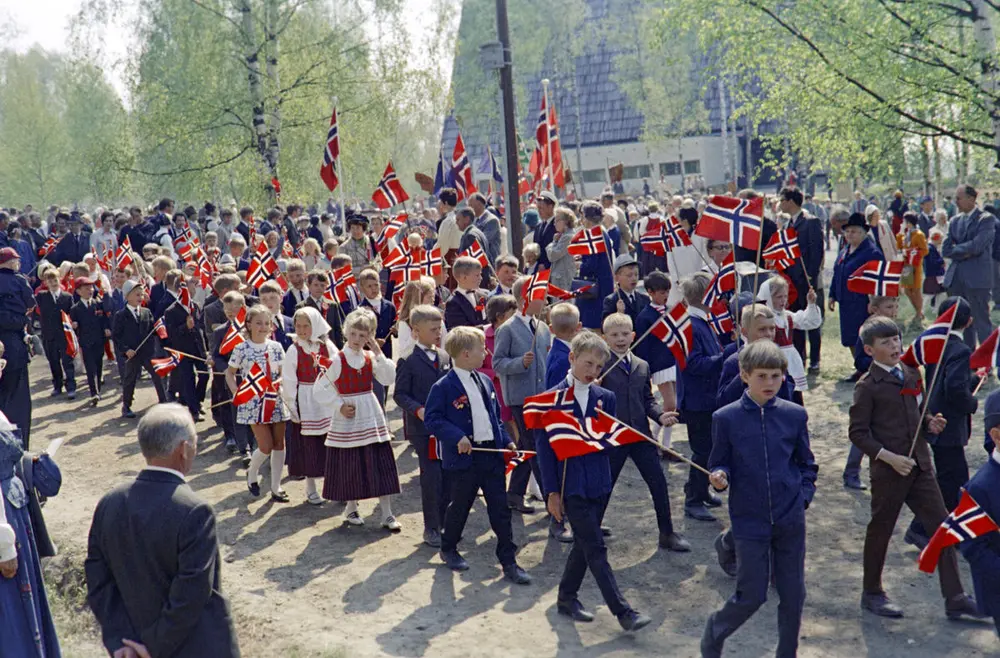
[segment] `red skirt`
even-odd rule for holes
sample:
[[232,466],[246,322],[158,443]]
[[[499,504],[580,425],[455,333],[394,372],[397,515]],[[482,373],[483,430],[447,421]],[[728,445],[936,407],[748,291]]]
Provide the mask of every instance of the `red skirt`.
[[301,435],[301,424],[289,421],[286,425],[286,464],[289,476],[298,477],[323,477],[325,470],[328,449],[325,445],[325,435]]
[[354,501],[400,493],[400,486],[393,452],[390,442],[380,442],[352,448],[327,448],[322,498],[334,501]]

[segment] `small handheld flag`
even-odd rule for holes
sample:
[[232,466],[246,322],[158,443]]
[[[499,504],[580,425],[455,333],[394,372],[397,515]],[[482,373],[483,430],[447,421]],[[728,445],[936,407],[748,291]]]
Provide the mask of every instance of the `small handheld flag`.
[[237,406],[247,403],[255,398],[263,396],[265,392],[273,391],[273,386],[270,379],[257,363],[253,363],[247,376],[244,378],[232,400],[233,404]]
[[72,322],[68,314],[64,311],[60,311],[62,320],[62,325],[66,342],[66,354],[70,357],[75,359],[80,352],[80,345],[74,330],[72,326]]
[[219,350],[221,355],[229,354],[234,348],[245,340],[243,334],[246,318],[246,308],[244,305],[231,322],[228,330],[220,344]]
[[604,238],[604,232],[600,224],[596,226],[580,231],[572,240],[567,249],[568,253],[576,257],[592,255],[608,252],[608,245]]
[[734,258],[734,254],[731,250],[720,267],[718,272],[714,275],[703,297],[703,304],[711,308],[718,301],[722,300],[725,293],[736,290],[736,274]]
[[927,329],[920,334],[908,348],[901,358],[902,362],[914,368],[924,365],[931,365],[939,363],[943,354],[953,323],[958,304],[954,304],[937,318]]
[[168,335],[166,327],[162,317],[155,322],[153,326],[153,330],[161,340],[167,339]]
[[774,234],[762,252],[762,258],[767,261],[773,261],[777,260],[793,262],[801,257],[801,251],[796,232],[793,228],[789,228],[778,231]]
[[918,564],[919,569],[927,573],[934,573],[941,553],[947,547],[1000,530],[997,524],[963,488],[961,498],[957,506],[943,521],[919,555]]
[[848,290],[861,294],[895,297],[899,295],[900,282],[902,275],[903,261],[878,261],[874,260],[867,262],[852,273],[848,278],[846,286]]
[[684,304],[677,304],[667,313],[662,316],[653,326],[651,333],[662,341],[672,353],[677,363],[678,368],[682,370],[686,367],[686,359],[693,343],[693,326]]
[[1000,328],[993,331],[985,341],[983,341],[970,358],[970,369],[976,369],[985,368],[989,370],[999,366],[1000,353],[998,353],[998,337],[1000,337]]
[[165,348],[169,355],[168,357],[164,358],[152,359],[151,362],[155,373],[162,378],[166,376],[178,366],[183,357],[181,354],[169,348]]
[[748,249],[756,250],[759,245],[763,219],[763,198],[743,199],[717,195],[710,197],[709,202],[695,228],[695,233],[708,239],[724,241]]

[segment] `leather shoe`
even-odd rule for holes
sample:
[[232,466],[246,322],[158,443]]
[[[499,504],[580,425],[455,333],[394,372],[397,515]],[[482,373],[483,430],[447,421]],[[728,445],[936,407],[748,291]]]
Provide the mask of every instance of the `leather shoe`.
[[532,581],[531,577],[525,570],[515,563],[511,563],[502,567],[505,578],[515,584],[522,585],[529,585]]
[[523,514],[532,514],[536,513],[536,508],[524,502],[523,498],[520,497],[508,500],[508,508]]
[[862,593],[861,604],[862,609],[869,611],[878,616],[890,618],[903,618],[903,612],[900,607],[891,602],[886,593]]
[[854,490],[863,491],[867,489],[867,487],[861,480],[859,476],[849,476],[843,478],[843,483],[845,488]]
[[467,562],[455,549],[451,551],[440,551],[439,554],[445,565],[450,569],[454,571],[465,571],[469,569],[469,566]]
[[691,552],[691,546],[689,542],[680,535],[676,533],[671,533],[667,534],[660,534],[658,543],[660,547],[673,552]]
[[718,535],[714,541],[714,547],[717,553],[717,558],[720,566],[725,573],[732,577],[737,577],[737,561],[735,551],[727,549],[724,542],[725,531]]
[[614,533],[610,527],[601,526],[600,528],[603,538],[614,538]]
[[423,537],[423,543],[431,547],[440,548],[441,544],[441,536],[439,531],[435,529],[424,530]]
[[573,543],[574,539],[572,530],[563,523],[553,521],[550,525],[549,530],[549,536],[562,543]]
[[975,599],[965,594],[961,594],[946,601],[946,615],[949,620],[960,620],[963,616],[975,619],[982,619],[989,616],[981,613],[980,613]]
[[134,419],[137,415],[129,408],[122,408],[122,417],[130,419]]
[[684,510],[685,516],[700,521],[715,521],[715,517],[707,510],[703,504],[699,503],[685,505]]
[[594,615],[586,610],[578,600],[576,599],[568,602],[557,602],[557,612],[562,615],[570,617],[573,621],[582,622],[592,622],[594,619]]
[[701,658],[721,658],[722,654],[722,648],[714,641],[714,637],[712,632],[712,628],[714,621],[714,612],[709,618],[706,624],[700,644]]
[[630,610],[618,616],[618,621],[623,629],[630,632],[634,632],[639,630],[651,623],[652,619],[634,610]]
[[723,503],[722,498],[718,496],[711,492],[708,491],[707,498],[704,502],[705,507],[712,508],[716,508],[721,507]]
[[914,546],[921,550],[925,548],[929,542],[929,538],[914,531],[909,527],[904,534],[904,541],[909,544]]
[[857,371],[839,381],[842,383],[850,383],[852,384],[857,382],[861,377],[865,373]]

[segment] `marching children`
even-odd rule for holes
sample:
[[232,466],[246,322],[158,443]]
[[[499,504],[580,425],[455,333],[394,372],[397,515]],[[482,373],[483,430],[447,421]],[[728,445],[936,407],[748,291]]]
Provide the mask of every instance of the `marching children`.
[[[964,448],[969,442],[973,416],[978,408],[978,401],[972,394],[977,381],[969,367],[972,351],[963,341],[963,330],[972,324],[971,307],[963,297],[949,297],[938,306],[941,314],[956,306],[952,331],[949,335],[939,364],[926,366],[926,378],[929,383],[935,376],[935,370],[939,368],[926,412],[931,415],[942,414],[947,424],[941,432],[926,434],[934,460],[934,472],[947,512],[955,509],[961,497],[961,489],[969,481],[969,471]],[[923,549],[936,528],[923,526],[915,517],[904,536],[904,541]]]
[[324,299],[324,294],[330,286],[330,273],[319,269],[315,269],[307,274],[307,285],[309,296],[296,307],[301,308],[308,306],[317,309],[331,327],[329,338],[338,349],[342,349],[344,340],[341,317],[342,310],[338,304],[329,302]]
[[75,281],[75,290],[81,299],[70,309],[70,315],[81,349],[92,406],[97,406],[100,398],[105,340],[111,336],[111,328],[110,313],[107,309],[111,300],[105,297],[102,302],[97,302],[93,297],[94,283],[90,278],[81,277]]
[[554,305],[549,312],[549,325],[552,336],[552,346],[546,361],[546,389],[550,389],[566,377],[569,370],[569,359],[570,345],[573,339],[582,329],[579,309],[573,304],[564,302]]
[[485,323],[484,314],[486,292],[479,288],[482,272],[482,268],[478,260],[469,257],[463,256],[456,259],[452,266],[452,274],[457,282],[457,286],[452,296],[445,305],[445,325],[448,330],[460,326],[471,326],[478,327]]
[[[764,304],[756,303],[742,308],[740,331],[743,338],[742,346],[761,340],[774,342],[776,332],[774,312]],[[717,407],[720,408],[740,399],[746,388],[746,383],[740,375],[739,358],[739,349],[728,355],[723,362],[717,395]],[[786,373],[784,382],[777,392],[777,398],[794,402],[795,383],[793,379]]]
[[[981,613],[992,617],[998,634],[1000,634],[1000,535],[995,532],[961,542],[959,548],[969,564]],[[994,522],[1000,521],[1000,454],[995,449],[985,463],[964,487],[969,494]],[[987,435],[995,444],[1000,443],[1000,391],[993,391],[984,402],[984,421]]]
[[432,432],[440,442],[442,453],[442,467],[446,470],[451,496],[445,515],[440,555],[446,566],[455,571],[466,571],[469,565],[456,549],[478,491],[482,490],[491,527],[497,538],[496,554],[506,579],[521,585],[531,584],[531,578],[517,563],[511,521],[511,512],[505,500],[505,462],[500,451],[517,449],[499,421],[499,407],[491,381],[476,370],[483,365],[485,354],[485,336],[480,328],[458,327],[448,333],[446,349],[453,362],[453,369],[435,384],[428,393],[425,419],[427,431]]
[[[269,457],[271,472],[270,497],[273,502],[284,503],[289,501],[288,495],[280,486],[285,460],[285,424],[290,415],[282,399],[278,398],[272,405],[268,405],[264,395],[259,395],[236,407],[236,424],[249,425],[258,446],[253,453],[247,472],[247,487],[253,497],[260,497],[259,468]],[[237,376],[243,381],[249,376],[254,364],[279,391],[284,357],[280,344],[270,338],[272,318],[271,312],[261,303],[247,309],[243,341],[234,348],[230,356],[225,378],[231,394],[235,397],[239,388]]]
[[151,362],[155,344],[149,339],[153,328],[153,318],[148,308],[140,306],[145,297],[145,289],[142,284],[129,279],[123,286],[126,306],[115,315],[112,327],[112,335],[116,352],[126,359],[122,381],[122,415],[126,418],[136,418],[131,408],[134,397],[135,386],[142,368],[150,375],[159,402],[167,402],[167,397],[164,383],[155,371]]
[[604,298],[603,303],[603,319],[616,312],[625,314],[629,316],[634,326],[639,314],[650,302],[650,296],[636,290],[639,279],[639,265],[633,256],[626,254],[617,256],[614,261],[614,267],[615,291]]
[[287,465],[290,477],[304,477],[308,504],[320,505],[324,502],[317,489],[316,479],[324,475],[327,449],[324,442],[330,425],[330,415],[316,399],[314,386],[317,380],[339,352],[328,338],[330,327],[315,308],[307,307],[296,311],[294,317],[294,341],[285,354],[282,366],[282,396],[289,411],[291,423],[286,434]]
[[[662,426],[671,426],[677,422],[677,412],[664,410],[654,401],[650,381],[649,366],[645,361],[629,352],[635,337],[630,316],[622,313],[613,313],[603,320],[603,335],[612,353],[604,365],[601,384],[617,394],[615,417],[649,437],[649,422],[650,418]],[[609,455],[613,489],[627,460],[631,458],[645,482],[653,501],[659,532],[659,547],[676,552],[688,552],[691,548],[687,540],[675,532],[672,523],[666,479],[661,466],[659,451],[653,443],[644,441],[612,448]]]
[[[652,382],[660,393],[664,410],[677,409],[677,395],[676,384],[677,374],[676,363],[670,350],[656,346],[656,341],[646,339],[637,346],[633,352],[648,363]],[[654,323],[658,321],[667,310],[666,306],[671,287],[670,279],[663,271],[652,271],[644,279],[644,287],[651,301],[642,309],[633,321],[634,330],[640,336],[644,335]],[[666,448],[671,446],[671,426],[661,426],[659,439]]]
[[[535,430],[535,445],[549,513],[559,522],[569,521],[573,529],[573,544],[559,586],[557,600],[557,612],[580,622],[591,622],[595,616],[586,610],[577,596],[588,567],[597,582],[606,604],[626,631],[636,631],[649,624],[652,619],[633,610],[619,590],[614,574],[607,560],[607,549],[601,529],[601,524],[612,488],[612,479],[608,452],[603,450],[558,462],[545,430]],[[616,398],[612,392],[594,384],[610,355],[608,347],[600,337],[590,331],[583,331],[573,339],[570,356],[571,370],[567,378],[554,387],[559,390],[571,388],[575,402],[574,415],[579,421],[596,416],[597,407],[612,415],[616,413]]]
[[788,361],[788,372],[796,382],[796,403],[803,404],[802,393],[809,389],[805,368],[801,357],[792,343],[793,330],[807,331],[819,328],[823,321],[820,309],[816,304],[817,296],[815,290],[810,289],[807,295],[808,306],[804,309],[796,312],[787,311],[789,288],[788,280],[781,276],[772,276],[761,287],[758,298],[763,299],[774,312],[776,329],[775,341],[782,350]]
[[67,345],[62,320],[62,312],[69,314],[73,303],[73,295],[62,290],[60,285],[59,272],[56,268],[46,269],[42,276],[43,289],[36,293],[35,300],[40,319],[43,346],[52,377],[53,389],[52,396],[58,396],[62,392],[64,385],[69,400],[75,399],[76,391],[75,370],[72,357],[67,354]]
[[[393,355],[392,350],[392,332],[395,327],[397,317],[396,310],[393,304],[382,296],[379,275],[374,269],[366,268],[359,273],[357,281],[362,296],[360,307],[370,309],[377,319],[375,339],[385,357],[391,360]],[[374,384],[376,396],[383,409],[385,408],[387,389],[376,380]]]
[[214,375],[212,379],[211,401],[218,423],[223,429],[225,447],[230,454],[240,454],[245,466],[249,466],[251,455],[251,448],[256,446],[252,433],[247,425],[236,426],[234,405],[221,403],[229,400],[231,396],[224,374],[229,366],[229,353],[222,355],[221,350],[223,341],[229,331],[231,323],[245,303],[242,292],[231,290],[224,294],[221,300],[226,321],[213,330],[210,341],[210,347],[212,354],[212,368]]
[[347,501],[345,519],[351,525],[363,525],[364,521],[358,511],[358,500],[378,498],[382,516],[382,526],[395,534],[402,529],[392,512],[391,496],[400,492],[400,486],[393,452],[389,442],[392,438],[384,413],[373,392],[373,384],[376,379],[386,387],[395,379],[395,364],[384,356],[375,341],[376,318],[369,309],[359,309],[350,313],[344,322],[345,346],[313,388],[316,399],[332,416],[326,442],[328,447],[322,496],[328,500]]
[[[716,408],[716,398],[723,361],[722,349],[714,332],[707,322],[707,310],[702,301],[712,276],[704,272],[697,272],[682,279],[679,286],[687,306],[693,331],[693,343],[687,357],[686,367],[679,378],[678,396],[682,422],[686,424],[689,444],[692,452],[692,461],[703,467],[707,464],[712,445],[712,414]],[[685,487],[685,515],[696,520],[714,521],[715,517],[705,508],[722,506],[721,499],[708,491],[708,477],[692,466]]]
[[772,568],[779,598],[778,615],[779,640],[775,655],[779,658],[794,658],[797,654],[798,638],[805,595],[804,573],[806,525],[805,512],[813,498],[818,470],[810,449],[806,412],[800,405],[776,398],[785,376],[788,360],[772,341],[758,340],[745,347],[739,355],[740,375],[748,387],[742,398],[713,413],[713,441],[708,466],[711,471],[710,481],[718,491],[732,487],[729,497],[729,508],[738,565],[736,592],[720,610],[710,615],[701,642],[703,658],[721,658],[724,641],[752,616],[766,600]]
[[435,548],[441,548],[441,536],[449,495],[443,483],[442,466],[439,456],[431,454],[430,434],[425,424],[426,407],[428,396],[433,386],[448,370],[450,366],[446,353],[438,348],[443,328],[442,311],[431,305],[418,305],[409,311],[409,319],[415,344],[408,355],[400,359],[397,365],[392,399],[403,412],[405,438],[413,445],[418,457],[422,509],[424,526],[423,543]]
[[[900,362],[902,351],[900,329],[890,318],[872,316],[862,325],[861,336],[866,350],[874,359],[869,371],[857,382],[849,415],[849,439],[871,459],[871,519],[868,525],[864,546],[862,608],[880,616],[898,618],[903,616],[902,610],[889,599],[882,586],[882,573],[890,539],[903,503],[907,504],[926,528],[937,528],[947,515],[941,493],[934,474],[925,432],[939,434],[945,429],[946,421],[942,415],[922,416],[916,399],[921,392],[919,372]],[[946,616],[950,619],[978,616],[975,601],[964,594],[954,548],[949,546],[942,552],[938,570]],[[914,458],[908,457],[915,437]]]
[[178,394],[182,402],[188,409],[196,423],[200,420],[200,398],[205,389],[196,386],[196,369],[204,370],[206,351],[201,319],[201,309],[191,301],[185,306],[177,295],[182,274],[179,270],[171,270],[165,279],[167,291],[161,298],[161,304],[166,304],[162,318],[167,331],[169,347],[189,355],[182,358],[177,366],[171,373],[170,392]]

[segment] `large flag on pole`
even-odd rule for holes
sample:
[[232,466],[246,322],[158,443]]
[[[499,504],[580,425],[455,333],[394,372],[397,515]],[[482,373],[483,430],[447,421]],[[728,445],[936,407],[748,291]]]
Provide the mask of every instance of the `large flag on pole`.
[[328,132],[320,174],[322,179],[331,192],[337,187],[339,181],[337,174],[337,160],[339,157],[339,142],[336,107],[334,107]]
[[382,178],[376,189],[372,194],[372,198],[377,207],[384,210],[409,200],[408,196],[397,177],[391,161],[390,161],[385,170]]
[[476,191],[471,167],[465,145],[460,132],[458,132],[456,138],[452,159],[452,170],[459,202],[467,198]]
[[709,202],[695,228],[695,234],[710,239],[724,241],[748,249],[758,250],[763,219],[763,200],[760,196],[752,199],[742,199],[717,195],[709,197]]

